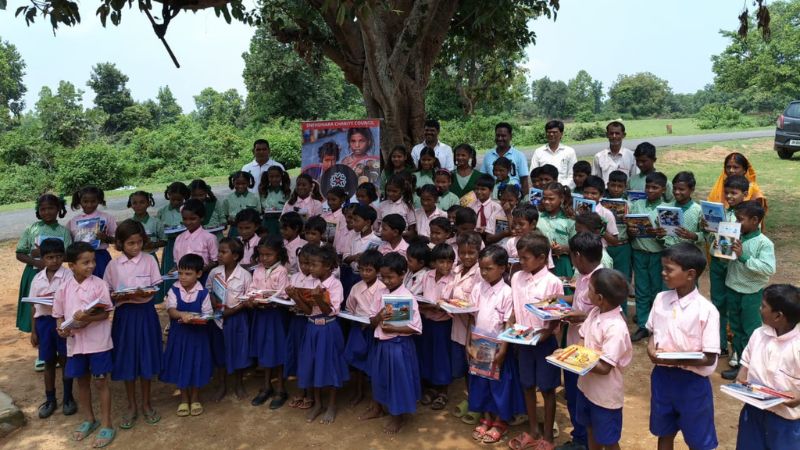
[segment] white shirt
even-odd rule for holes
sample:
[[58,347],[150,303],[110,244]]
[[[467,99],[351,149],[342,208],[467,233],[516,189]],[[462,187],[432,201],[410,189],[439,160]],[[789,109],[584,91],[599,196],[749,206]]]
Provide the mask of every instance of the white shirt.
[[[451,171],[455,169],[453,152],[451,147],[446,144],[437,141],[437,144],[434,148],[436,158],[438,159],[441,167]],[[416,145],[412,148],[411,155],[416,167],[418,164],[422,149],[428,145],[424,142]]]
[[595,154],[592,167],[592,175],[601,177],[607,183],[611,172],[618,170],[623,172],[630,178],[639,172],[634,155],[632,150],[622,147],[618,153],[612,156],[610,149],[606,149]]
[[548,144],[541,146],[534,151],[530,164],[530,170],[548,164],[552,165],[557,168],[559,173],[558,182],[571,188],[574,188],[573,176],[573,166],[577,161],[576,151],[571,147],[559,143],[558,147],[555,152],[551,150]]
[[280,163],[275,161],[271,158],[262,165],[258,165],[258,163],[254,160],[246,164],[242,167],[242,171],[251,173],[255,180],[255,186],[248,189],[252,193],[258,194],[258,188],[261,181],[262,174],[266,172],[270,166],[277,166],[284,170],[284,166]]

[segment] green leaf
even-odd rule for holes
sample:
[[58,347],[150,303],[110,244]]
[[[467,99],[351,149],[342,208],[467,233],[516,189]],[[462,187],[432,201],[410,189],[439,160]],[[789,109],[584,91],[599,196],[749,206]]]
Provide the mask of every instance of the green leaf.
[[27,10],[27,6],[21,6],[17,8],[15,12],[15,17],[19,16],[19,15]]
[[5,10],[7,6],[7,0],[0,0],[0,10]]

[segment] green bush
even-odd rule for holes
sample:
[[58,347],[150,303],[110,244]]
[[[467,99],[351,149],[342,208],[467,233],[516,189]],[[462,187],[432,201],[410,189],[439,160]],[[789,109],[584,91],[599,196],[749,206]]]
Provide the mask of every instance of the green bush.
[[239,154],[240,162],[245,163],[251,161],[253,157],[252,152],[252,144],[255,139],[263,138],[268,140],[270,144],[271,158],[283,164],[287,170],[292,168],[299,167],[301,162],[301,148],[302,140],[300,122],[281,118],[272,121],[266,125],[252,131],[246,145],[241,148]]
[[55,184],[60,193],[71,194],[82,186],[93,185],[105,190],[114,189],[129,182],[130,174],[125,172],[126,167],[122,162],[121,154],[117,149],[105,143],[96,142],[71,149],[63,149],[56,159],[56,169]]
[[4,177],[0,177],[0,204],[6,204],[33,200],[40,195],[52,187],[52,174],[37,166],[24,166],[14,164],[2,167]]
[[537,122],[527,123],[498,116],[480,116],[476,115],[464,120],[442,121],[441,128],[440,140],[453,147],[463,143],[467,143],[473,146],[477,150],[494,148],[494,129],[496,124],[500,122],[507,122],[511,124],[513,129],[513,138],[512,142],[514,146],[533,146],[542,145],[546,140],[544,129],[544,122]]
[[575,115],[574,120],[577,122],[590,122],[594,120],[595,116],[593,112],[589,110],[584,110],[579,112]]
[[606,132],[605,127],[596,122],[595,123],[570,126],[566,129],[566,133],[568,136],[570,141],[580,141],[598,138],[602,138],[606,136]]
[[713,104],[709,104],[702,107],[696,116],[698,128],[702,129],[733,128],[747,125],[750,122],[743,116],[741,112],[727,105]]

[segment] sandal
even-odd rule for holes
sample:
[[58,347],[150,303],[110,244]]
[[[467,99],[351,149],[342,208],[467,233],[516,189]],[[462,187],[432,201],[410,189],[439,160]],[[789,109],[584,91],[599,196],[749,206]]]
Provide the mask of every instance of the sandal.
[[468,411],[468,400],[464,400],[455,406],[451,412],[452,415],[457,418],[462,418]]
[[474,425],[478,423],[481,416],[481,414],[480,413],[471,411],[467,411],[467,413],[462,416],[461,421],[466,424],[470,425]]
[[529,450],[535,450],[539,448],[539,442],[544,440],[539,440],[535,439],[529,434],[526,432],[524,432],[519,435],[511,439],[508,444],[509,448],[516,450],[528,449]]
[[493,427],[486,432],[483,437],[482,443],[487,444],[494,444],[502,440],[506,434],[509,427],[506,423],[500,420],[493,423]]
[[152,410],[148,412],[146,410],[143,414],[145,418],[146,423],[150,425],[154,425],[158,423],[160,421],[161,417],[157,411],[157,410],[153,409]]
[[423,394],[420,400],[420,404],[425,406],[429,405],[433,402],[436,397],[436,392],[432,389],[426,389]]
[[492,424],[491,420],[487,419],[480,419],[480,425],[475,427],[472,433],[472,438],[477,441],[481,441],[488,431],[492,428]]
[[90,435],[96,429],[100,426],[100,422],[98,421],[91,422],[87,421],[83,421],[73,432],[72,439],[75,441],[81,441]]
[[431,407],[432,410],[441,410],[445,408],[448,402],[448,398],[447,394],[443,393],[439,393],[432,402]]
[[293,397],[291,401],[288,402],[288,406],[292,408],[299,408],[301,404],[302,406],[303,401],[303,397],[302,397],[297,396]]
[[186,417],[190,415],[190,408],[188,403],[180,403],[177,410],[177,416],[182,417]]
[[94,448],[103,448],[107,446],[112,443],[115,437],[115,430],[112,428],[101,428],[96,437],[92,446]]
[[288,393],[284,391],[277,394],[272,400],[269,405],[269,410],[275,410],[281,408],[286,402],[288,398]]
[[193,416],[197,416],[201,415],[204,411],[204,409],[201,403],[199,402],[194,402],[191,404],[190,415]]
[[297,407],[302,410],[306,410],[312,408],[314,405],[314,400],[310,398],[303,398],[301,404]]
[[131,429],[135,426],[135,423],[138,417],[137,413],[131,414],[127,413],[122,416],[122,421],[119,428],[126,430]]

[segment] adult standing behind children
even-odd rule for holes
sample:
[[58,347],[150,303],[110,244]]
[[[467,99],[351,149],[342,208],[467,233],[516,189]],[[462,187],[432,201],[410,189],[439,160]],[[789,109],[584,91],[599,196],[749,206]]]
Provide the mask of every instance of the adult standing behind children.
[[253,177],[256,182],[254,186],[249,187],[249,191],[255,194],[258,194],[258,186],[262,178],[262,174],[266,173],[267,169],[272,166],[277,166],[284,170],[285,170],[284,166],[280,163],[273,160],[270,156],[270,149],[269,142],[265,139],[257,139],[253,145],[253,150],[254,160],[244,165],[241,170],[244,172],[249,172]]
[[439,141],[440,125],[438,120],[429,119],[425,121],[423,133],[423,142],[416,145],[412,148],[411,155],[415,166],[419,164],[420,154],[423,148],[429,147],[434,149],[436,158],[440,161],[440,167],[444,168],[451,172],[455,169],[453,149],[450,146]]
[[575,186],[572,179],[573,166],[577,161],[575,150],[571,147],[563,145],[561,141],[563,136],[564,128],[564,123],[559,120],[551,120],[545,124],[545,128],[547,144],[540,147],[535,150],[531,159],[530,166],[531,169],[548,164],[555,166],[558,170],[558,182],[571,188]]
[[592,174],[601,177],[607,184],[609,176],[612,171],[619,170],[625,173],[630,178],[639,173],[633,151],[622,146],[623,140],[626,136],[624,124],[618,121],[611,121],[606,128],[606,135],[609,142],[609,148],[595,154],[592,166]]
[[505,157],[512,162],[512,169],[509,175],[511,179],[515,180],[521,187],[522,192],[528,192],[529,188],[528,175],[529,171],[526,156],[511,145],[513,129],[510,123],[504,122],[500,122],[495,127],[495,139],[496,147],[488,151],[483,160],[481,172],[485,174],[492,174],[494,161],[501,157]]
[[768,208],[766,198],[756,181],[756,173],[754,168],[743,154],[734,152],[726,156],[724,163],[723,170],[709,193],[707,201],[722,203],[726,208],[730,208],[725,193],[725,182],[728,177],[736,175],[744,176],[749,181],[749,188],[744,201],[757,200],[764,209],[766,214]]

